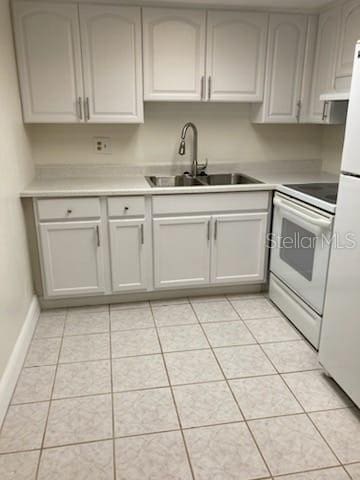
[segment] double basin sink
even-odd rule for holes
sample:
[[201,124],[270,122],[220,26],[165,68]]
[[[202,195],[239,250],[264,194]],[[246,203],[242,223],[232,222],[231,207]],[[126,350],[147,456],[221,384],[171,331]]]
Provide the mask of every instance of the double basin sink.
[[187,174],[172,176],[151,176],[145,177],[151,187],[179,187],[202,186],[236,185],[247,184],[256,184],[261,182],[251,177],[244,174],[234,173],[228,173],[224,174],[218,174],[200,175],[197,177],[192,177],[191,175]]

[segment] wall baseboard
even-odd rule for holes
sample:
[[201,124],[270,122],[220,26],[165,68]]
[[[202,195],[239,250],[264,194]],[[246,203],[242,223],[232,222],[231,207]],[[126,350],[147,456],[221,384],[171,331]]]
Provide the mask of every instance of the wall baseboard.
[[14,391],[30,343],[40,314],[40,308],[37,296],[34,295],[32,299],[24,322],[8,362],[4,372],[0,380],[0,428],[4,419]]

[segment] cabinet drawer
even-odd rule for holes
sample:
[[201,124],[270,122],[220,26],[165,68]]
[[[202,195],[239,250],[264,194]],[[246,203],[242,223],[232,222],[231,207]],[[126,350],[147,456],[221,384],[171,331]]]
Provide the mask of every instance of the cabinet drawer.
[[242,211],[267,210],[269,206],[269,192],[236,192],[234,193],[221,193],[199,194],[165,195],[153,197],[153,214],[197,213],[202,212],[209,212],[214,213],[228,211]]
[[132,196],[128,197],[124,196],[125,197],[116,197],[108,199],[108,213],[109,217],[139,216],[145,216],[145,202],[144,197],[138,196]]
[[61,219],[59,220],[79,218],[100,218],[100,202],[99,198],[64,198],[60,199],[42,199],[37,201],[39,220],[54,220]]

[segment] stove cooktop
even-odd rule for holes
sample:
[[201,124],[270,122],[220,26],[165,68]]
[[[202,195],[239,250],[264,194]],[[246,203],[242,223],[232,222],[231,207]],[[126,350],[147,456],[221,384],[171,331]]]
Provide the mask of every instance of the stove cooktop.
[[338,189],[338,183],[309,183],[307,184],[289,184],[284,186],[294,190],[319,199],[326,202],[336,205]]

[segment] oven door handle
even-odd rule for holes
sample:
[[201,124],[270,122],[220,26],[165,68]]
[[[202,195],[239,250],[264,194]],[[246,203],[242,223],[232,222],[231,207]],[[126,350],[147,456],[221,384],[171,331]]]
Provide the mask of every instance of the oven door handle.
[[275,206],[276,206],[286,211],[287,211],[300,218],[307,222],[322,228],[330,228],[332,224],[332,221],[324,218],[316,218],[309,216],[302,212],[285,204],[283,201],[278,198],[274,198],[273,202]]

